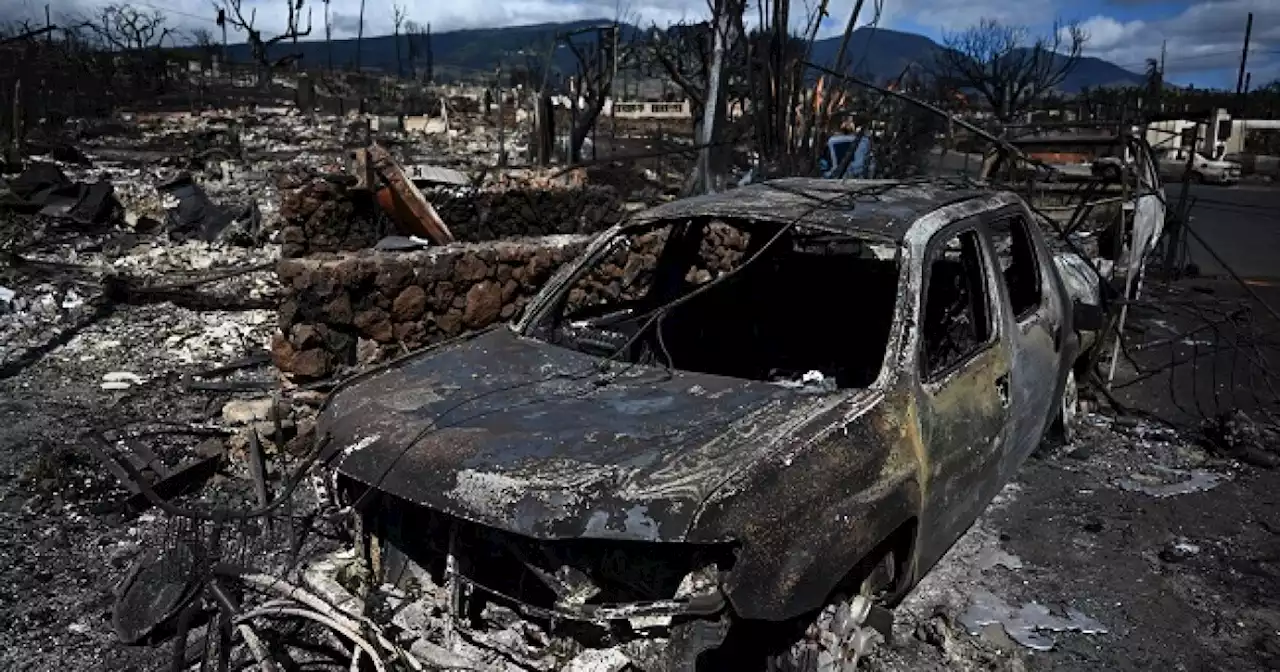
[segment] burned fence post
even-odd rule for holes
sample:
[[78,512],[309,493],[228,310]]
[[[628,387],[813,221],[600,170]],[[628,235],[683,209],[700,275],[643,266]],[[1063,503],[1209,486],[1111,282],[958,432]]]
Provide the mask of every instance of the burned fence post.
[[10,151],[11,149],[10,161],[16,164],[21,164],[23,153],[23,144],[24,128],[22,111],[22,81],[20,77],[14,82],[13,99],[11,142]]

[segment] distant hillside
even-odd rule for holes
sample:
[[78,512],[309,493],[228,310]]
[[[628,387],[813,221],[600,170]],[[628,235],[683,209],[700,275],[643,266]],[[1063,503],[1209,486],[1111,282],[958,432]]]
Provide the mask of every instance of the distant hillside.
[[[909,64],[927,65],[933,62],[935,56],[943,47],[927,37],[918,34],[879,28],[858,28],[851,36],[847,52],[849,61],[860,73],[881,80],[897,78]],[[1142,75],[1125,70],[1107,61],[1091,57],[1082,57],[1059,87],[1064,93],[1076,93],[1085,87],[1094,88],[1110,86],[1141,85],[1144,80]],[[840,37],[833,37],[814,43],[813,58],[820,63],[831,63],[839,49]]]
[[[493,71],[500,59],[511,68],[544,58],[556,33],[608,24],[607,19],[443,32],[432,34],[435,71],[443,76]],[[861,74],[880,80],[896,78],[910,63],[929,64],[942,46],[925,36],[895,30],[863,27],[853,33],[847,51],[850,61]],[[1103,60],[1086,56],[1059,87],[1066,93],[1077,93],[1081,88],[1141,84],[1144,77]],[[276,44],[272,56],[277,58],[292,53],[301,52],[306,65],[346,67],[356,63],[356,39],[342,39],[326,44],[322,41]],[[378,36],[363,39],[361,63],[363,67],[392,72],[397,68],[396,37]],[[811,58],[820,63],[833,62],[841,38],[834,37],[815,42]],[[554,56],[555,67],[563,72],[572,71],[575,63],[567,48],[559,47]],[[246,61],[251,57],[246,44],[231,45],[230,55],[233,60]],[[410,37],[402,35],[398,37],[404,67],[409,68]],[[640,30],[627,25],[623,30],[623,40]],[[425,55],[416,60],[425,66]]]

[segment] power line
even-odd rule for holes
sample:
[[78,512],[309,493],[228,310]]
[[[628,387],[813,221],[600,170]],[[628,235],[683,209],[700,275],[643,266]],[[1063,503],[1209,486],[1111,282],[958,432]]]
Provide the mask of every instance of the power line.
[[[1237,56],[1241,53],[1236,50],[1227,51],[1213,52],[1170,58],[1166,61],[1171,63],[1199,60],[1224,56]],[[1266,54],[1280,54],[1280,49],[1268,49],[1250,48],[1249,55]],[[1116,64],[1122,68],[1128,68],[1145,66],[1147,61],[1122,64]]]

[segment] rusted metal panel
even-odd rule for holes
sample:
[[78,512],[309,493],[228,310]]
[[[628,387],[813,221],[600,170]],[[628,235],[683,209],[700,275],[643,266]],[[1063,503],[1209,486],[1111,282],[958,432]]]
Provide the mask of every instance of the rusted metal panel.
[[423,236],[438,244],[447,244],[455,241],[453,234],[421,192],[405,174],[403,170],[386,149],[375,143],[368,148],[368,156],[375,170],[387,184],[391,191],[395,204],[394,213],[407,212],[411,217],[402,217],[401,225],[410,227],[409,233]]

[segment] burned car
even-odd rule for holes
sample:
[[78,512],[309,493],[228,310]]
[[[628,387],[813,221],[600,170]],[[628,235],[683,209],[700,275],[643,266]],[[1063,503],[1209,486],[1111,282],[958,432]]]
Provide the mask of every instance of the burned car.
[[981,512],[1062,415],[1062,400],[1081,350],[1079,311],[1027,206],[1017,195],[944,182],[783,179],[656,207],[600,235],[579,259],[562,267],[514,325],[492,328],[417,352],[350,380],[332,394],[319,417],[318,432],[329,444],[336,498],[359,513],[369,584],[396,586],[397,628],[415,628],[427,647],[473,669],[852,669],[868,644],[891,624],[891,608],[932,567]]

